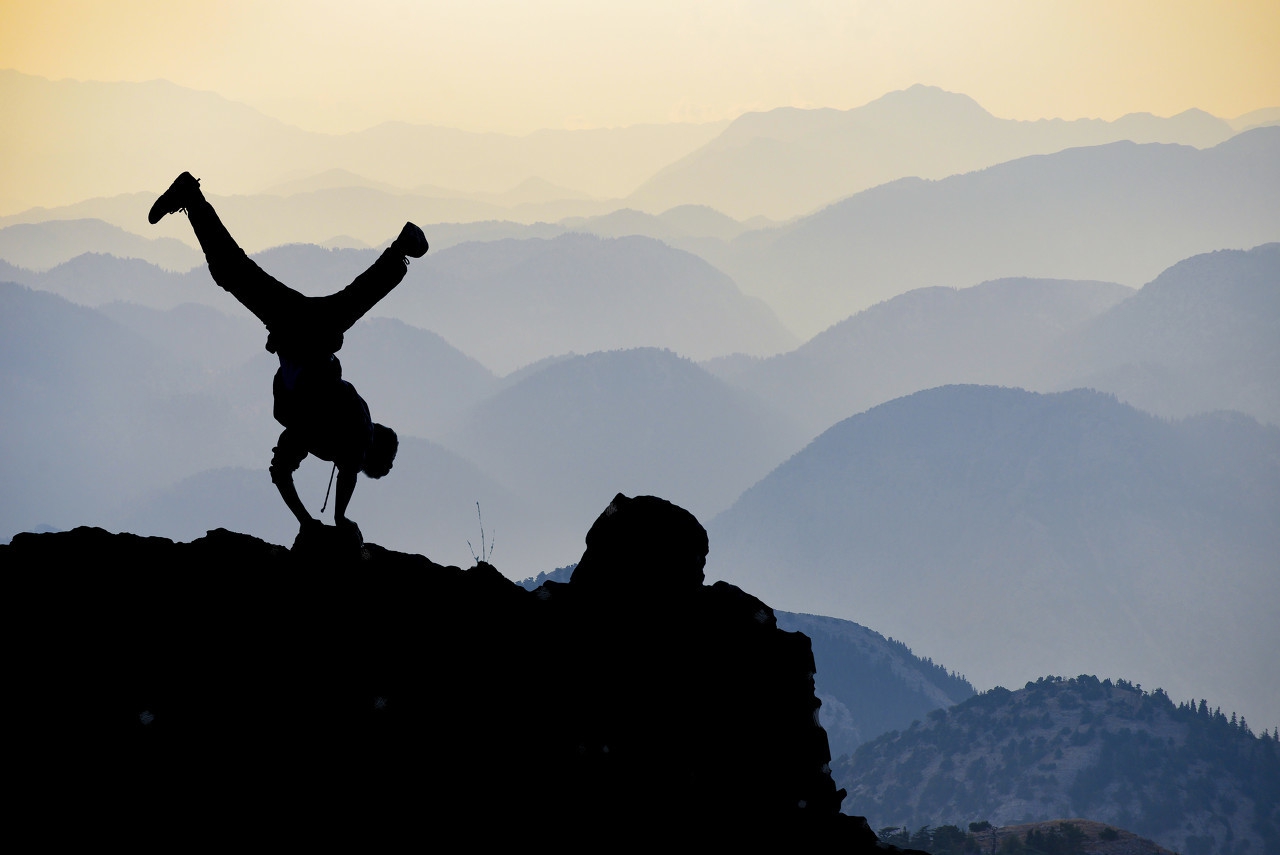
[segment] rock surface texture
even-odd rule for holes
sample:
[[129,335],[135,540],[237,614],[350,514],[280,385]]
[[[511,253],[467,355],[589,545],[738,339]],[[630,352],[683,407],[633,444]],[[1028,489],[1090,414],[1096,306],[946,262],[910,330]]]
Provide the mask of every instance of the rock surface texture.
[[734,586],[701,584],[707,534],[691,514],[658,498],[618,496],[592,528],[574,582],[525,591],[483,562],[467,571],[367,544],[357,552],[296,552],[220,529],[189,544],[83,528],[64,533],[19,535],[0,550],[11,615],[20,627],[9,688],[30,713],[22,740],[35,750],[15,769],[28,817],[55,815],[50,834],[107,839],[112,828],[132,836],[184,840],[253,832],[287,840],[449,840],[460,833],[474,844],[546,840],[563,847],[605,849],[686,839],[884,852],[862,818],[842,816],[813,688],[814,663],[807,636],[778,630],[772,609]]

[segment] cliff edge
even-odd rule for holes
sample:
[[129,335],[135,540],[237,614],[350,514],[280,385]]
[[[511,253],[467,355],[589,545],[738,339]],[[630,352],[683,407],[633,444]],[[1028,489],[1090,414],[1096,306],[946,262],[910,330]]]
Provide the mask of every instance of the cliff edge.
[[175,828],[234,834],[252,827],[297,840],[394,835],[428,841],[462,834],[478,843],[541,839],[596,848],[689,838],[884,851],[861,818],[842,816],[813,688],[814,661],[807,636],[780,631],[771,608],[733,585],[702,585],[707,533],[691,514],[658,498],[617,496],[592,527],[574,581],[525,591],[485,562],[466,570],[368,544],[357,550],[290,550],[221,529],[188,544],[85,528],[63,533],[17,535],[0,553],[13,616],[25,627],[15,651],[15,696],[31,704],[35,752],[20,770],[26,806],[86,823],[95,815],[137,834]]

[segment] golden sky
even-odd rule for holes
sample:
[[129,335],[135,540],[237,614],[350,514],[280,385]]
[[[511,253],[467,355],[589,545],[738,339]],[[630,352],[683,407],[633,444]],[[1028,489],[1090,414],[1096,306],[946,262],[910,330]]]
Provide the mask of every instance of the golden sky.
[[999,117],[1114,117],[1139,110],[1167,116],[1195,106],[1226,118],[1280,103],[1280,3],[1275,0],[875,0],[860,3],[811,0],[464,0],[450,2],[299,0],[111,0],[0,0],[0,67],[57,79],[136,81],[163,78],[191,88],[211,90],[308,128],[338,132],[392,119],[501,132],[730,118],[748,110],[787,106],[852,107],[919,82],[970,95]]

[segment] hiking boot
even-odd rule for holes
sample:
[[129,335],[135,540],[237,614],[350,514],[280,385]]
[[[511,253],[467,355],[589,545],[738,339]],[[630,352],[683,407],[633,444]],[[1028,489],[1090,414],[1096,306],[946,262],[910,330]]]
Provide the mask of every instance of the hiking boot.
[[403,255],[415,258],[422,257],[428,250],[428,242],[421,228],[410,222],[407,222],[399,235],[392,243],[390,247]]
[[183,172],[155,202],[149,212],[148,219],[151,224],[156,224],[166,215],[188,207],[202,198],[199,188],[199,180],[195,178],[188,172]]

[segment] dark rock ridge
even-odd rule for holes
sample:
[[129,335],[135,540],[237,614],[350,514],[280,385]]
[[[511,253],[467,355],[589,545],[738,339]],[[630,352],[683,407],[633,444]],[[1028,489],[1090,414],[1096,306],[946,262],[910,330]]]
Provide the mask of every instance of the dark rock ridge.
[[[916,657],[906,645],[856,623],[842,619],[774,610],[780,628],[788,632],[801,633],[809,638],[816,665],[815,693],[820,701],[819,720],[826,733],[832,758],[850,754],[862,743],[890,730],[902,729],[936,709],[944,709],[975,695],[975,689],[964,677],[927,658]],[[576,563],[518,581],[519,586],[533,591],[546,582],[570,582]]]
[[22,738],[34,751],[11,774],[25,783],[23,806],[77,819],[58,827],[69,833],[99,834],[97,815],[133,829],[182,829],[182,834],[238,834],[262,823],[288,839],[450,839],[459,832],[478,843],[538,840],[607,850],[639,840],[765,841],[873,852],[879,844],[863,820],[838,814],[842,796],[830,778],[827,737],[818,723],[809,638],[780,630],[768,605],[729,584],[702,585],[707,533],[691,514],[659,498],[618,496],[592,527],[573,582],[523,590],[483,562],[467,571],[373,545],[309,555],[221,529],[188,544],[82,527],[66,533],[20,534],[0,550],[10,605],[24,617],[10,687],[31,713]]

